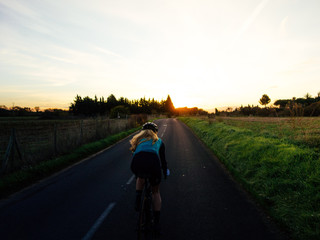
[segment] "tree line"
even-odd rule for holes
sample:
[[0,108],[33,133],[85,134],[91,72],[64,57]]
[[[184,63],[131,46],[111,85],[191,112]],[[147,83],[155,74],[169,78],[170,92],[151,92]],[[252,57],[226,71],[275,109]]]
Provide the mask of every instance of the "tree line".
[[175,115],[175,108],[172,102],[170,95],[168,95],[166,100],[160,100],[141,98],[136,100],[132,100],[122,97],[118,99],[112,94],[106,99],[103,97],[98,98],[97,96],[90,98],[89,96],[83,97],[77,95],[69,107],[69,110],[55,109],[48,109],[41,111],[39,107],[32,108],[15,106],[11,108],[7,108],[5,105],[0,106],[0,116],[39,116],[42,118],[54,118],[75,116],[78,117],[89,117],[106,116],[112,118],[122,118],[132,114],[160,114]]
[[15,106],[11,108],[7,108],[5,105],[0,106],[0,116],[4,117],[17,116],[38,116],[47,119],[54,118],[81,117],[89,117],[106,116],[112,118],[123,118],[133,114],[164,114],[169,116],[182,115],[205,115],[209,113],[196,107],[192,108],[175,108],[170,96],[169,94],[166,100],[157,101],[154,98],[150,99],[142,98],[133,100],[129,100],[128,98],[121,97],[117,99],[112,93],[105,100],[104,96],[99,98],[96,96],[92,98],[88,96],[82,97],[80,95],[76,95],[68,110],[56,109],[48,109],[42,110],[38,107],[33,108]]
[[308,93],[302,98],[298,98],[294,97],[291,99],[284,99],[276,100],[271,106],[267,107],[271,100],[267,94],[265,94],[260,98],[259,103],[265,107],[262,108],[257,105],[255,107],[254,105],[242,106],[238,108],[233,109],[228,107],[225,111],[220,111],[217,109],[215,109],[215,115],[232,116],[264,116],[262,117],[271,116],[275,117],[298,116],[320,116],[320,91],[317,96],[313,97]]
[[170,95],[169,94],[166,100],[156,101],[158,100],[152,99],[141,98],[138,100],[130,100],[121,96],[118,100],[112,93],[106,100],[102,97],[98,98],[96,95],[94,99],[87,96],[83,98],[78,95],[75,97],[74,102],[70,105],[69,110],[71,113],[77,116],[103,116],[107,115],[111,118],[124,117],[131,114],[173,114],[174,108]]
[[51,118],[56,118],[67,117],[70,115],[68,110],[58,109],[57,108],[51,109],[40,110],[40,107],[31,108],[27,107],[14,106],[10,108],[9,108],[4,105],[0,105],[0,117],[30,117]]
[[233,116],[272,116],[276,117],[293,116],[320,116],[320,91],[317,96],[313,97],[308,93],[302,98],[283,99],[277,100],[269,106],[271,100],[266,93],[259,99],[259,103],[265,107],[251,105],[238,107],[234,109],[230,107],[222,111],[215,109],[215,112],[210,114],[206,111],[198,107],[190,108],[175,108],[169,94],[166,100],[159,100],[142,98],[135,100],[130,100],[123,97],[117,98],[112,94],[106,99],[103,97],[97,97],[91,98],[87,96],[83,97],[77,95],[74,100],[70,105],[68,110],[56,109],[46,109],[41,111],[39,107],[31,108],[15,106],[10,108],[0,104],[0,117],[21,116],[37,116],[43,119],[77,117],[89,117],[106,116],[110,118],[122,118],[134,114],[165,114],[169,116],[186,115]]

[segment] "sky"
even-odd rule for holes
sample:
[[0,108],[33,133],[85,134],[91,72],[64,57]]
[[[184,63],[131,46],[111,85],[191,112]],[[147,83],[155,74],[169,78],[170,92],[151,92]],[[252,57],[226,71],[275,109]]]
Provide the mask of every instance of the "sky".
[[290,99],[294,97],[303,97],[308,93],[315,97],[320,91],[320,0],[133,0],[0,0],[0,105],[11,106],[50,108],[68,108],[77,95],[92,97],[107,97],[113,93],[117,98],[124,97],[132,100],[144,97],[159,100],[165,99],[170,95],[175,107],[198,107],[208,110],[216,108],[258,105],[263,94],[267,94],[273,102],[278,99]]

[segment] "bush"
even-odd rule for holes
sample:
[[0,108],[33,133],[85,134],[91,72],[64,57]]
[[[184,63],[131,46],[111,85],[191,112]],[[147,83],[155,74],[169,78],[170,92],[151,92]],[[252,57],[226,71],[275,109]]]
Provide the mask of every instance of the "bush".
[[111,109],[110,116],[110,118],[126,118],[129,113],[130,113],[128,108],[122,105],[118,106],[117,106]]

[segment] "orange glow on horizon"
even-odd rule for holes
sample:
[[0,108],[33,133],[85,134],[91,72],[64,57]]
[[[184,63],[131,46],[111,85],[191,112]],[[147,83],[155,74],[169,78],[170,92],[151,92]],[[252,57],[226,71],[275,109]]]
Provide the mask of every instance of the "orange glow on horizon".
[[191,98],[178,94],[173,94],[175,95],[170,96],[172,100],[173,104],[175,108],[180,108],[187,107],[189,108],[196,107],[196,105],[192,100]]

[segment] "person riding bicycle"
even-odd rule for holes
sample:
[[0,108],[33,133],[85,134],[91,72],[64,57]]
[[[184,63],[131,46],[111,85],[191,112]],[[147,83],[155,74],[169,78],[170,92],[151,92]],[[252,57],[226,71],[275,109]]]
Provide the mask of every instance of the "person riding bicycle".
[[135,174],[136,178],[136,195],[135,210],[139,211],[142,193],[145,182],[143,176],[147,175],[151,177],[149,177],[152,188],[152,195],[154,214],[154,221],[156,230],[159,230],[159,225],[161,205],[161,198],[159,190],[161,179],[161,168],[166,179],[167,175],[167,163],[165,155],[165,146],[163,142],[157,135],[158,131],[158,127],[155,123],[147,122],[143,126],[140,132],[133,137],[130,141],[131,146],[130,149],[133,153],[131,165],[131,171]]

